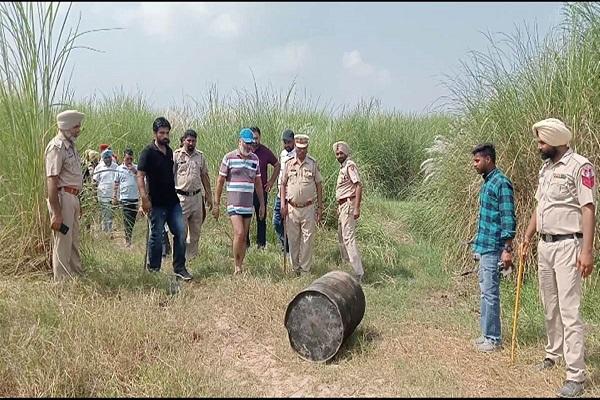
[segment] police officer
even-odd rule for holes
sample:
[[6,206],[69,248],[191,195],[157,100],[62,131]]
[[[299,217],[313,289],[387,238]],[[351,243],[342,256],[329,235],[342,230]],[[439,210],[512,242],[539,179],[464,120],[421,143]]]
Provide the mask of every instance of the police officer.
[[196,149],[197,133],[191,129],[187,129],[182,137],[182,146],[173,153],[176,190],[183,210],[184,232],[187,236],[188,242],[186,249],[186,260],[197,256],[200,233],[206,215],[205,200],[212,211],[212,195],[206,158],[202,152]]
[[544,309],[547,340],[544,359],[539,367],[542,371],[553,367],[562,355],[566,365],[566,382],[557,395],[564,397],[573,397],[581,395],[584,389],[585,374],[584,351],[584,328],[580,310],[583,278],[589,276],[593,268],[593,249],[595,218],[595,199],[596,185],[594,168],[588,159],[574,152],[568,145],[573,135],[561,120],[550,118],[533,124],[532,131],[538,142],[538,148],[545,161],[539,173],[539,182],[535,196],[537,206],[531,217],[524,239],[525,252],[535,232],[539,232],[540,238],[538,245],[538,272],[540,296]]
[[295,139],[296,155],[285,163],[281,184],[281,213],[285,223],[285,231],[287,235],[290,249],[292,268],[298,277],[300,272],[309,273],[311,266],[314,237],[317,223],[321,221],[323,211],[322,192],[322,179],[317,162],[313,157],[307,155],[309,142],[309,136],[302,134],[296,134]]
[[351,263],[354,270],[356,279],[361,283],[364,273],[361,258],[358,249],[355,236],[356,222],[360,216],[360,208],[362,196],[362,185],[356,163],[350,159],[350,149],[348,144],[340,140],[333,145],[333,150],[337,160],[341,165],[337,180],[336,191],[336,200],[338,204],[337,210],[338,218],[338,242],[342,258],[346,261]]
[[61,111],[57,116],[58,134],[49,142],[45,150],[45,165],[47,180],[48,197],[47,201],[50,215],[53,240],[52,260],[54,279],[59,282],[83,273],[79,249],[80,242],[79,229],[80,205],[78,197],[83,185],[83,177],[78,153],[75,147],[76,138],[80,135],[84,114],[74,110]]

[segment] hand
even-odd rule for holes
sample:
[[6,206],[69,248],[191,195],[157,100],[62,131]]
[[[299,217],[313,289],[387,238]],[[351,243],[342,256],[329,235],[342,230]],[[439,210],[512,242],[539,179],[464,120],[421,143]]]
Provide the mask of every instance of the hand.
[[209,211],[212,211],[213,209],[213,203],[212,199],[207,199],[206,204]]
[[218,204],[214,206],[212,210],[212,214],[216,221],[217,219],[217,222],[219,217],[220,211],[220,205]]
[[502,252],[501,259],[503,265],[503,269],[507,269],[513,266],[513,258],[512,253],[510,253],[505,250]]
[[530,244],[530,240],[526,238],[525,238],[519,247],[520,255],[523,255],[521,256],[526,257],[528,253]]
[[63,218],[62,215],[53,215],[51,219],[51,229],[57,231],[59,231],[61,226],[63,222]]
[[320,223],[322,219],[323,209],[322,205],[321,207],[320,205],[317,209],[316,213],[316,217],[317,223]]
[[270,192],[274,184],[273,182],[267,182],[264,188],[264,189],[266,192]]
[[151,209],[151,204],[150,200],[147,196],[143,196],[145,197],[142,197],[142,209],[145,214],[147,214]]
[[264,220],[266,216],[266,209],[264,204],[263,204],[259,206],[259,218],[260,220]]
[[284,206],[282,203],[280,212],[282,219],[286,219],[288,215],[288,209],[287,202]]
[[590,275],[593,270],[594,264],[593,253],[590,251],[586,251],[582,250],[577,259],[577,269],[581,272],[583,279]]
[[117,205],[118,203],[118,201],[116,197],[113,197],[112,202],[113,205]]
[[354,219],[357,220],[360,218],[360,209],[356,208],[354,208],[353,215]]

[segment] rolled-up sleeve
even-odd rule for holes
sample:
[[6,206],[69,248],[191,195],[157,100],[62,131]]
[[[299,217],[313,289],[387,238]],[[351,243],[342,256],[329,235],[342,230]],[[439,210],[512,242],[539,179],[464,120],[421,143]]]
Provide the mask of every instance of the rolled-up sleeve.
[[514,238],[516,233],[516,222],[514,200],[514,195],[512,183],[508,181],[504,181],[499,187],[499,192],[498,197],[500,217],[501,227],[501,239],[505,240]]

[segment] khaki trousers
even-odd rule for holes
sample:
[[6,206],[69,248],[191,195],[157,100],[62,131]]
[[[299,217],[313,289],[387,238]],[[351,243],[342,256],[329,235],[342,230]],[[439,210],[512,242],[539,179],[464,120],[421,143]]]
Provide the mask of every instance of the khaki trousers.
[[[52,260],[54,279],[57,281],[62,281],[83,273],[79,249],[80,243],[79,221],[80,213],[80,205],[78,197],[72,194],[59,190],[58,195],[59,201],[63,218],[63,223],[69,227],[69,229],[66,235],[52,229],[53,244],[52,253]],[[51,218],[53,213],[52,213],[48,199],[47,204]]]
[[187,238],[186,255],[186,259],[190,259],[197,256],[198,252],[198,248],[201,229],[204,219],[204,204],[202,194],[199,193],[193,196],[186,196],[178,194],[182,208],[184,227],[184,234]]
[[288,203],[288,216],[285,221],[285,232],[287,236],[289,245],[292,267],[293,271],[299,271],[310,272],[311,264],[313,253],[313,245],[316,228],[315,204],[301,208],[295,208]]
[[352,201],[347,201],[338,206],[338,242],[341,254],[343,260],[351,263],[356,275],[362,277],[364,272],[360,255],[356,241],[355,233],[356,227],[356,221],[353,216],[354,208]]
[[580,307],[582,288],[582,277],[576,266],[576,261],[581,249],[581,243],[579,239],[567,239],[555,242],[545,242],[541,239],[538,244],[539,285],[541,300],[544,308],[547,343],[545,349],[547,358],[557,361],[560,357],[564,357],[567,370],[566,379],[581,382],[585,381],[584,338],[583,323],[580,313]]

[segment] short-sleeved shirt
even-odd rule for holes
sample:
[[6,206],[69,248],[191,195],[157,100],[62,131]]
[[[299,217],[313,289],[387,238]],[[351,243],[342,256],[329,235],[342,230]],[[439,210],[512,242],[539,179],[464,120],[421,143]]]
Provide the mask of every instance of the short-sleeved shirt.
[[116,179],[117,175],[117,171],[118,165],[111,159],[111,165],[107,166],[106,165],[103,160],[95,167],[93,174],[92,180],[97,183],[97,192],[98,198],[105,200],[109,200],[113,198],[114,183]]
[[477,234],[473,244],[473,252],[483,254],[500,251],[504,246],[506,240],[514,238],[516,231],[516,222],[514,200],[514,193],[512,183],[504,173],[496,168],[484,176],[484,182],[480,190],[479,199],[479,210]]
[[[139,198],[139,194],[136,179],[136,174],[131,171],[125,164],[121,164],[121,165],[117,167],[117,173],[115,179],[115,183],[119,183],[119,200],[136,200]],[[133,163],[133,170],[137,170],[137,166]]]
[[184,148],[180,148],[174,151],[173,158],[175,171],[176,189],[188,192],[193,192],[197,190],[202,190],[201,194],[204,194],[204,189],[201,178],[203,174],[208,174],[208,165],[205,157],[202,152],[195,149],[191,156],[190,156]]
[[227,212],[230,213],[234,212],[238,214],[254,214],[253,200],[254,186],[256,177],[260,177],[259,160],[255,153],[250,153],[248,157],[243,157],[238,149],[228,153],[224,156],[219,169],[219,175],[226,177],[227,203]]
[[274,166],[278,161],[276,157],[271,150],[262,144],[261,144],[254,150],[254,154],[258,156],[260,168],[260,173],[262,181],[263,188],[265,187],[267,182],[268,182],[267,169],[268,164]]
[[357,166],[353,160],[347,158],[341,165],[337,180],[336,191],[336,200],[339,200],[356,196],[356,185],[360,182],[360,178]]
[[537,231],[544,234],[567,234],[583,232],[581,208],[587,204],[595,205],[597,186],[594,167],[588,159],[576,153],[570,148],[557,163],[553,164],[551,160],[546,160],[539,173],[539,182],[535,197],[538,202],[536,212]]
[[280,154],[280,164],[281,166],[278,178],[278,196],[279,196],[281,184],[281,181],[285,164],[288,160],[296,156],[296,151],[294,147],[293,149],[289,152],[285,149],[284,148]]
[[58,176],[58,188],[65,187],[72,187],[81,190],[83,186],[83,177],[79,155],[73,143],[65,137],[62,133],[58,133],[48,144],[45,150],[45,168],[47,177]]
[[173,153],[170,147],[166,145],[166,154],[162,153],[158,148],[154,142],[146,147],[140,154],[138,166],[138,170],[145,173],[149,191],[149,195],[152,205],[163,207],[169,207],[179,203],[179,199],[176,193],[175,188]]
[[322,178],[318,166],[317,161],[308,154],[302,162],[296,156],[286,162],[282,179],[282,185],[286,185],[286,199],[297,204],[304,204],[310,201],[315,201],[317,195],[316,184],[321,182]]

